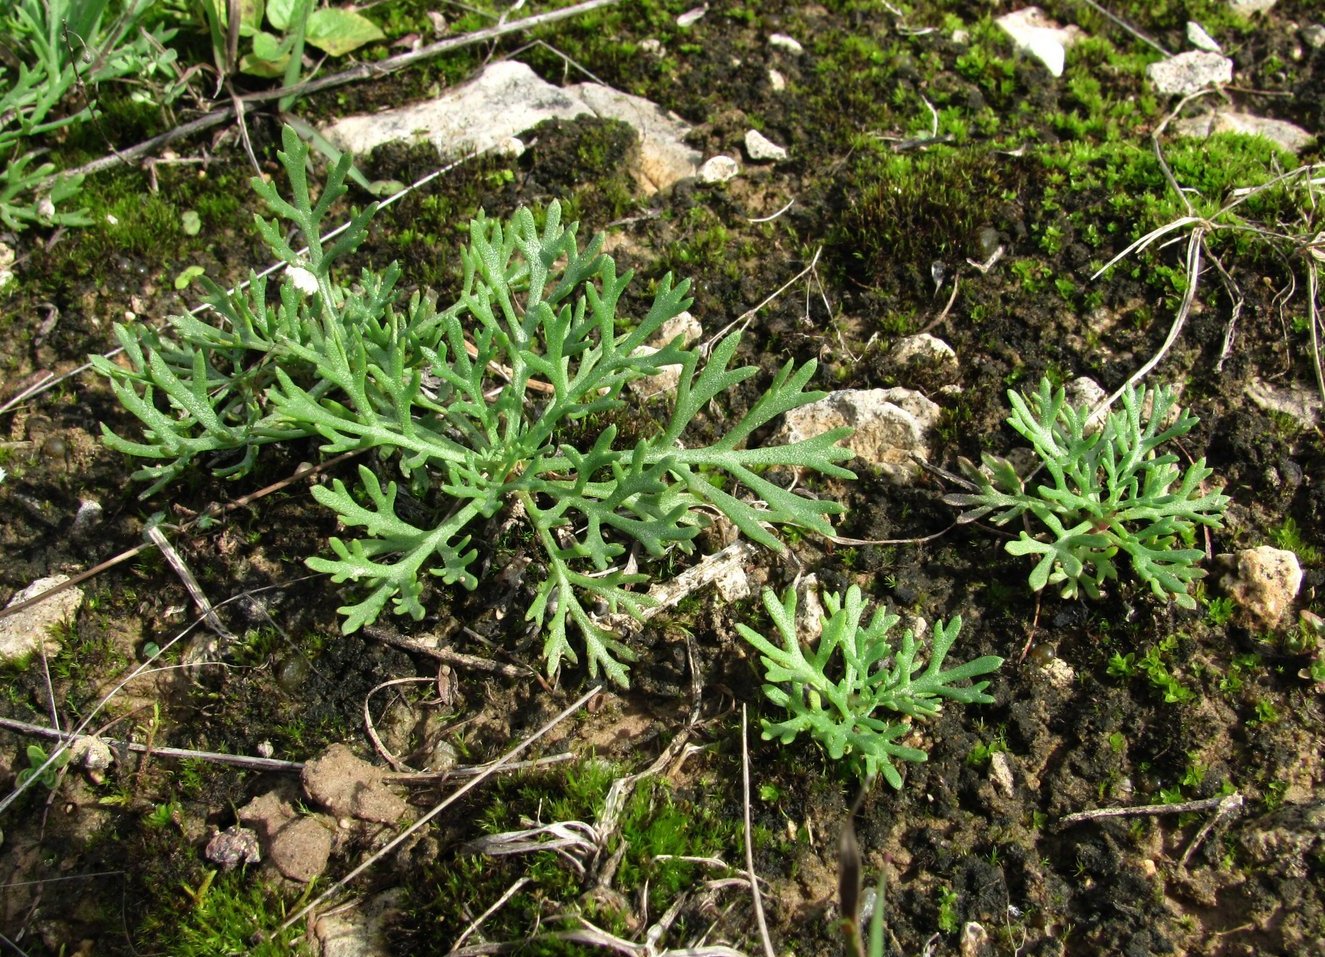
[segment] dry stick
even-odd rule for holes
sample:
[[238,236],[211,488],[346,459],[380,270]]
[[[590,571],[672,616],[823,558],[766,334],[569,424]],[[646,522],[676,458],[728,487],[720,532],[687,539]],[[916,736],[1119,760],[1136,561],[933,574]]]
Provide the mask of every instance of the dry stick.
[[1223,815],[1243,806],[1243,796],[1236,792],[1230,795],[1170,804],[1101,808],[1068,814],[1059,820],[1057,827],[1061,829],[1080,822],[1092,820],[1133,816],[1158,816],[1173,813],[1183,813],[1216,809]]
[[214,633],[228,642],[236,641],[236,636],[222,623],[213,606],[182,557],[167,538],[158,525],[148,526],[147,535],[151,544],[156,546],[172,569],[181,580],[208,628]]
[[392,627],[380,624],[365,625],[363,631],[370,638],[409,652],[421,654],[448,665],[486,672],[513,679],[528,678],[533,669],[499,662],[474,655],[458,652],[449,648],[435,647],[401,634]]
[[[347,459],[361,454],[362,450],[352,450],[304,470],[222,506],[212,506],[179,527],[181,531],[187,531],[206,518],[215,518],[251,503],[300,480],[310,477]],[[153,546],[154,542],[144,542],[109,559],[25,601],[0,609],[0,620],[94,577],[99,574],[135,557]]]
[[154,756],[181,759],[195,759],[257,771],[300,772],[304,765],[300,762],[196,750],[154,746],[141,743],[89,735],[65,733],[56,729],[0,717],[0,727],[21,734],[57,741],[68,747],[82,740],[97,740],[116,750],[126,750],[138,753],[150,753]]
[[748,873],[756,919],[766,957],[776,957],[769,934],[754,866],[751,817],[747,708],[743,702],[741,714],[742,768],[744,834],[746,868]]
[[1103,7],[1094,0],[1082,0],[1090,7],[1137,39],[1151,47],[1166,57],[1172,56],[1165,48],[1113,13]]
[[512,896],[533,879],[523,875],[512,883],[502,895],[470,924],[455,941],[451,949],[451,953],[455,953],[469,936],[478,931],[485,921],[509,901]]
[[531,735],[490,764],[479,774],[434,807],[395,838],[347,874],[332,883],[330,887],[284,921],[274,932],[278,935],[285,931],[398,846],[470,791],[506,765],[511,759],[521,753],[586,704],[602,690],[602,685],[594,685],[592,688]]
[[[573,6],[482,29],[457,37],[451,37],[375,63],[361,63],[343,72],[287,87],[245,94],[236,99],[245,106],[270,102],[288,96],[303,96],[366,79],[384,76],[440,54],[514,33],[526,31],[619,2],[619,0],[587,0]],[[212,111],[175,129],[120,152],[119,156],[104,157],[59,175],[86,175],[150,153],[178,139],[219,125],[234,117],[235,107],[227,106]]]

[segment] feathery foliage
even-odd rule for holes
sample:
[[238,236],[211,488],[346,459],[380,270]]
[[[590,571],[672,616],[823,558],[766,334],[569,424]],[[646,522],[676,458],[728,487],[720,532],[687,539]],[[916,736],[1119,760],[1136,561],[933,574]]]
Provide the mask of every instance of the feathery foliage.
[[1103,583],[1118,576],[1114,557],[1126,554],[1136,575],[1160,598],[1171,598],[1184,608],[1196,608],[1187,586],[1206,574],[1195,565],[1205,553],[1193,546],[1196,525],[1219,528],[1229,499],[1218,490],[1203,492],[1202,485],[1213,473],[1200,458],[1183,472],[1174,453],[1158,451],[1165,443],[1190,431],[1198,420],[1183,408],[1170,425],[1164,425],[1176,403],[1176,395],[1167,387],[1139,392],[1131,386],[1121,394],[1121,405],[1095,426],[1088,406],[1074,407],[1045,378],[1036,392],[1023,396],[1009,391],[1013,411],[1007,422],[1030,442],[1049,481],[1031,487],[1006,459],[985,454],[982,470],[963,460],[963,470],[977,485],[977,492],[946,495],[947,503],[965,508],[958,521],[968,522],[986,517],[999,526],[1026,515],[1032,527],[1005,546],[1009,554],[1039,558],[1028,579],[1034,591],[1058,584],[1064,597],[1073,598],[1081,592],[1098,599]]
[[[428,577],[476,589],[483,524],[505,517],[522,517],[542,553],[542,573],[526,617],[543,631],[548,672],[579,658],[568,632],[578,630],[589,668],[624,686],[631,652],[603,622],[614,612],[638,616],[650,600],[635,588],[650,576],[627,568],[632,544],[653,558],[673,548],[689,551],[709,512],[723,513],[747,537],[780,551],[774,527],[788,524],[827,534],[840,505],[790,492],[762,474],[770,467],[788,467],[846,479],[844,429],[782,446],[745,447],[751,435],[783,413],[822,396],[806,389],[816,364],[782,366],[763,395],[710,445],[684,440],[686,429],[716,398],[759,372],[753,367],[732,367],[740,336],[721,338],[705,359],[677,338],[656,350],[642,348],[689,305],[688,283],[661,279],[646,315],[623,325],[617,307],[632,275],[619,275],[599,236],[582,249],[553,202],[541,224],[524,208],[507,225],[481,217],[471,224],[460,297],[444,309],[429,295],[398,296],[399,267],[363,272],[355,286],[342,284],[333,266],[361,242],[376,206],[361,210],[333,243],[322,240],[322,221],[344,190],[349,156],[337,163],[316,203],[306,180],[307,148],[287,126],[280,155],[292,189],[288,201],[269,183],[253,184],[279,219],[257,221],[264,239],[287,266],[277,305],[269,305],[266,282],[253,275],[246,293],[208,287],[215,320],[176,316],[167,335],[134,325],[115,328],[131,368],[93,358],[121,401],[144,425],[142,442],[104,431],[108,446],[150,462],[136,473],[154,493],[202,461],[224,477],[247,474],[263,445],[316,436],[324,455],[375,449],[353,478],[313,488],[312,495],[358,535],[330,539],[332,556],[309,558],[309,566],[353,585],[359,597],[341,609],[347,634],[377,619],[386,609],[421,620]],[[681,369],[669,416],[651,432],[626,443],[603,418],[626,405],[622,388],[670,367]],[[302,253],[290,246],[282,219],[294,225],[308,246]]]
[[808,653],[796,636],[796,590],[790,587],[780,601],[773,589],[764,589],[763,602],[781,642],[777,645],[746,625],[737,623],[739,634],[760,653],[765,670],[764,694],[776,705],[786,709],[790,716],[784,721],[763,720],[763,739],[789,743],[804,731],[815,737],[834,760],[848,756],[856,770],[869,778],[880,773],[896,789],[903,781],[894,761],[926,762],[927,752],[895,742],[910,731],[910,722],[876,714],[881,711],[912,718],[931,717],[940,711],[943,698],[963,703],[992,703],[994,699],[983,692],[989,682],[957,684],[996,671],[1004,659],[988,655],[946,670],[942,666],[962,627],[961,616],[934,625],[927,663],[916,661],[922,646],[910,629],[904,630],[896,647],[888,636],[901,617],[880,606],[865,624],[862,592],[853,584],[843,598],[834,592],[822,595],[825,612],[817,647]]

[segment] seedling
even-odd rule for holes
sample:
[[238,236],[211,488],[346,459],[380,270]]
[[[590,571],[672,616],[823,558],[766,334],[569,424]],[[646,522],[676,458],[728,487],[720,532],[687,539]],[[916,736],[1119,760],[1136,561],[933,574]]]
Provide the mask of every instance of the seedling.
[[1229,499],[1218,490],[1203,492],[1203,484],[1213,473],[1200,458],[1183,472],[1174,453],[1158,451],[1165,443],[1190,431],[1198,420],[1183,408],[1170,425],[1164,425],[1177,400],[1171,389],[1123,390],[1120,409],[1113,410],[1094,428],[1090,407],[1068,405],[1063,388],[1054,389],[1047,377],[1034,394],[1007,393],[1014,410],[1007,422],[1030,442],[1049,481],[1033,485],[1019,474],[1009,461],[986,453],[982,469],[963,459],[961,467],[977,491],[945,495],[946,503],[968,509],[959,516],[961,523],[986,518],[1000,526],[1023,517],[1028,527],[1004,547],[1010,554],[1038,558],[1028,580],[1034,592],[1056,584],[1064,597],[1100,597],[1102,584],[1118,576],[1114,560],[1120,552],[1126,555],[1135,573],[1158,597],[1172,599],[1185,609],[1197,606],[1187,586],[1206,574],[1195,565],[1205,554],[1193,545],[1196,525],[1219,528]]
[[[332,267],[363,240],[377,205],[356,213],[334,244],[323,243],[320,223],[344,190],[350,157],[341,157],[315,204],[306,181],[307,146],[286,126],[280,158],[290,179],[290,201],[259,179],[252,184],[280,220],[257,220],[258,229],[287,267],[277,306],[269,305],[265,281],[253,275],[246,293],[223,291],[204,278],[216,325],[194,316],[175,317],[165,335],[139,325],[115,327],[131,368],[92,357],[125,407],[144,423],[143,442],[103,431],[108,446],[152,463],[135,473],[154,493],[202,461],[223,477],[249,473],[263,445],[320,436],[323,455],[374,450],[352,479],[313,488],[312,496],[362,536],[329,541],[335,557],[310,558],[309,566],[355,586],[362,598],[341,608],[346,634],[376,620],[390,602],[393,612],[422,620],[427,577],[476,589],[483,524],[500,516],[525,523],[544,558],[526,618],[543,630],[547,670],[577,659],[567,628],[580,631],[589,669],[624,686],[631,652],[605,624],[612,612],[640,616],[652,600],[633,587],[649,580],[632,559],[687,550],[713,511],[725,515],[746,537],[779,551],[784,547],[771,527],[791,525],[830,535],[839,504],[791,492],[762,474],[774,466],[848,479],[844,428],[788,445],[743,448],[748,437],[783,413],[823,396],[806,390],[816,365],[786,363],[750,409],[713,426],[720,434],[708,444],[683,435],[715,399],[757,374],[756,367],[731,368],[740,335],[717,340],[705,361],[677,338],[654,351],[642,348],[689,305],[688,284],[663,277],[644,316],[622,329],[617,307],[632,275],[618,275],[598,236],[583,251],[553,202],[541,224],[524,208],[507,225],[481,217],[471,224],[460,298],[442,310],[430,295],[416,294],[403,304],[395,290],[402,270],[364,271],[355,285],[343,284]],[[670,413],[626,444],[608,417],[627,407],[622,388],[671,366],[681,371]],[[304,235],[306,251],[291,246],[282,218]]]
[[784,721],[763,720],[763,739],[790,743],[803,731],[816,738],[834,760],[847,757],[863,778],[880,774],[896,789],[903,781],[893,760],[922,762],[928,759],[926,751],[895,743],[912,728],[908,720],[890,720],[877,714],[882,709],[910,718],[932,717],[940,711],[943,698],[966,704],[994,702],[984,691],[989,682],[959,683],[996,671],[1004,659],[988,655],[944,671],[943,663],[962,627],[960,615],[949,623],[935,622],[928,663],[916,662],[921,646],[911,629],[904,630],[897,648],[887,638],[901,618],[880,606],[865,625],[863,600],[859,588],[852,585],[844,598],[831,592],[822,596],[825,612],[817,648],[808,656],[797,637],[795,588],[789,589],[780,601],[771,589],[764,590],[763,602],[780,638],[780,647],[742,623],[736,626],[740,635],[760,653],[765,669],[764,695],[791,715]]

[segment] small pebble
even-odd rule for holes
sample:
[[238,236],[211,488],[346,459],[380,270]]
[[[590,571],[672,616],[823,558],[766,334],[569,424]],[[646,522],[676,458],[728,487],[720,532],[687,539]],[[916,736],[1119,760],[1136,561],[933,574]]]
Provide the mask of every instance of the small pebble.
[[780,33],[771,34],[768,40],[769,45],[779,49],[785,50],[794,54],[799,55],[803,53],[804,49],[801,43],[794,38],[788,35]]
[[699,177],[702,182],[713,184],[725,182],[735,177],[739,172],[739,166],[735,160],[725,155],[719,155],[711,158],[702,165],[699,171]]

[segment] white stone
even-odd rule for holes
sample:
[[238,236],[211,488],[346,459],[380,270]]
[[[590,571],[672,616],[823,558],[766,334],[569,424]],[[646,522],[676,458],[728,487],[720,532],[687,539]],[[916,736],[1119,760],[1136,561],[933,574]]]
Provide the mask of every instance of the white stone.
[[407,893],[404,888],[392,888],[347,909],[336,909],[317,919],[314,925],[314,932],[321,945],[321,957],[390,957],[394,952],[387,933],[389,923],[399,914],[406,903]]
[[99,527],[103,518],[104,511],[100,502],[93,499],[82,499],[70,530],[71,537],[75,539],[83,539],[87,537]]
[[1289,415],[1307,429],[1314,428],[1319,420],[1322,412],[1322,401],[1315,388],[1291,386],[1281,387],[1271,385],[1255,377],[1243,392],[1258,407],[1265,411]]
[[1318,49],[1325,48],[1325,25],[1319,24],[1310,24],[1302,29],[1302,38],[1308,45],[1314,49]]
[[1219,132],[1241,133],[1263,137],[1292,152],[1299,153],[1311,146],[1315,138],[1310,132],[1290,122],[1227,109],[1217,109],[1209,113],[1181,119],[1174,124],[1175,133],[1185,136],[1203,138]]
[[[688,346],[697,341],[703,334],[702,326],[689,311],[683,311],[663,324],[653,343],[641,346],[636,350],[635,355],[651,355],[671,342],[679,336],[684,346]],[[626,388],[645,399],[658,395],[673,392],[677,387],[683,367],[679,363],[663,366],[657,374],[628,382]]]
[[927,461],[929,454],[928,433],[938,425],[940,408],[919,392],[903,388],[836,391],[816,402],[788,411],[774,441],[788,443],[804,440],[842,426],[850,426],[856,431],[840,443],[866,462],[877,467],[884,476],[898,485],[910,485],[921,472],[912,455]]
[[1108,393],[1101,385],[1091,378],[1086,376],[1081,376],[1070,381],[1064,385],[1065,396],[1068,402],[1075,407],[1085,406],[1092,410],[1096,408],[1108,397]]
[[786,87],[786,81],[784,75],[779,71],[773,68],[769,68],[768,73],[768,78],[771,89],[775,92],[783,92]]
[[1039,8],[1032,6],[1015,11],[998,18],[996,22],[1009,36],[1017,48],[1038,60],[1056,77],[1061,76],[1064,68],[1066,48],[1082,36],[1082,31],[1074,26],[1063,28],[1045,16]]
[[663,43],[659,39],[650,37],[643,40],[638,44],[638,48],[643,52],[655,57],[661,58],[665,54],[665,49]]
[[1302,582],[1302,572],[1296,554],[1268,545],[1239,551],[1235,556],[1221,556],[1225,564],[1234,564],[1234,569],[1222,578],[1221,585],[1239,607],[1238,617],[1243,624],[1252,629],[1267,630],[1275,628],[1293,603]]
[[678,27],[684,29],[689,27],[700,20],[707,12],[707,5],[695,8],[678,15],[675,22]]
[[1185,52],[1151,64],[1147,68],[1147,75],[1158,93],[1185,96],[1211,86],[1221,86],[1232,81],[1233,60],[1219,54],[1196,50]]
[[768,41],[769,45],[775,48],[781,49],[797,55],[801,55],[804,51],[803,45],[794,38],[788,35],[780,33],[776,33],[769,36]]
[[745,134],[744,143],[747,154],[752,161],[780,161],[787,159],[787,152],[785,148],[770,141],[761,132],[751,129]]
[[825,611],[820,598],[820,584],[816,575],[812,573],[798,579],[795,586],[797,598],[795,625],[797,640],[802,647],[815,648],[822,633]]
[[[38,652],[44,647],[47,654],[54,654],[61,648],[59,641],[50,634],[51,629],[74,616],[83,602],[83,592],[76,587],[70,587],[32,606],[0,620],[0,662],[8,663],[21,661]],[[67,575],[56,575],[37,580],[16,594],[8,605],[17,605],[68,581]]]
[[1015,780],[1010,761],[1006,753],[1001,751],[996,751],[990,755],[990,779],[995,789],[1005,797],[1012,797],[1015,790]]
[[1194,21],[1188,21],[1186,25],[1186,36],[1189,43],[1196,49],[1208,52],[1221,53],[1221,47],[1200,24]]
[[705,161],[698,171],[699,178],[702,182],[712,184],[725,182],[735,177],[739,172],[739,164],[729,156],[723,155],[717,155]]
[[321,131],[337,147],[362,155],[387,142],[431,143],[443,158],[452,159],[478,152],[509,148],[513,137],[543,121],[591,115],[624,121],[636,129],[640,142],[638,165],[631,172],[643,191],[649,194],[668,187],[680,179],[695,175],[701,155],[683,142],[691,127],[652,102],[590,82],[559,88],[539,78],[527,65],[511,61],[499,61],[488,65],[477,77],[437,98],[391,110],[342,118]]
[[9,245],[0,241],[0,291],[4,290],[14,281],[15,277],[13,270],[16,260],[16,251]]
[[1256,14],[1267,12],[1276,5],[1277,0],[1228,0],[1228,7],[1235,13],[1248,18]]
[[939,338],[927,333],[920,333],[899,339],[888,356],[890,364],[901,367],[921,367],[937,371],[948,377],[955,376],[959,367],[957,356],[951,346]]

